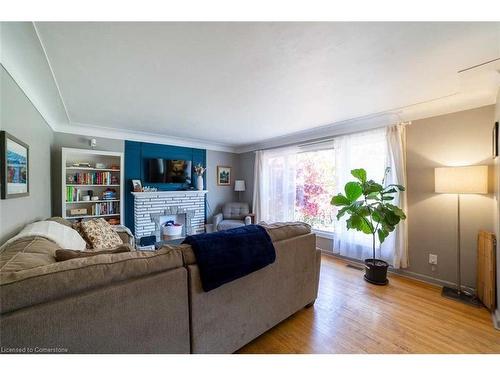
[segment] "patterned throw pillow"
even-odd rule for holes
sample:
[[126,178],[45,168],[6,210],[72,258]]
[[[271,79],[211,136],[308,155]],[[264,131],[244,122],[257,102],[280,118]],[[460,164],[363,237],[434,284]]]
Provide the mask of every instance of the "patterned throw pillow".
[[94,219],[82,222],[81,227],[84,233],[86,238],[91,244],[93,249],[108,249],[116,247],[123,243],[121,239],[118,234],[114,231],[108,222],[101,218],[97,219]]

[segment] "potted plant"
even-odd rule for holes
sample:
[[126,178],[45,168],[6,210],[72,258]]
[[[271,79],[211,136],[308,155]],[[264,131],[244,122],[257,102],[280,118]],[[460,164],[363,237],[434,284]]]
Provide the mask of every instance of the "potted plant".
[[391,168],[386,168],[381,185],[372,180],[367,180],[367,175],[365,169],[354,169],[350,173],[358,180],[346,183],[344,190],[345,194],[340,193],[331,199],[331,204],[340,208],[337,214],[337,220],[345,215],[349,216],[346,223],[348,229],[353,229],[372,236],[372,245],[373,257],[365,260],[365,280],[373,284],[384,285],[388,284],[387,275],[388,263],[376,257],[376,235],[381,245],[387,237],[406,216],[402,209],[390,203],[398,193],[405,190],[404,186],[395,184],[385,185],[385,180]]

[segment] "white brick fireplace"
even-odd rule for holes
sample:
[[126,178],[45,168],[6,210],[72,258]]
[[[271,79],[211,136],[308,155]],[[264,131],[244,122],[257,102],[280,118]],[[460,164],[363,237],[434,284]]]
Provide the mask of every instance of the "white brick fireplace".
[[168,191],[146,192],[131,192],[134,196],[134,227],[135,237],[139,238],[144,236],[155,235],[157,230],[155,222],[159,217],[171,215],[183,215],[185,218],[185,235],[204,233],[205,215],[205,200],[206,190],[201,191],[197,190],[188,190],[186,191]]

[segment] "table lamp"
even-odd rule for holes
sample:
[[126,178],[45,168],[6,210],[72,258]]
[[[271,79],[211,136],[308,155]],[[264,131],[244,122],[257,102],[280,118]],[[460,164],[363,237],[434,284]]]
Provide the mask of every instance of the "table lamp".
[[443,287],[442,295],[468,304],[478,305],[479,301],[473,296],[462,290],[461,279],[461,238],[460,199],[461,194],[488,194],[488,166],[468,166],[466,167],[445,167],[435,168],[435,192],[440,193],[457,194],[457,283],[456,288]]
[[238,192],[238,199],[241,200],[240,197],[241,192],[246,190],[245,181],[246,180],[235,180],[235,182],[234,191]]

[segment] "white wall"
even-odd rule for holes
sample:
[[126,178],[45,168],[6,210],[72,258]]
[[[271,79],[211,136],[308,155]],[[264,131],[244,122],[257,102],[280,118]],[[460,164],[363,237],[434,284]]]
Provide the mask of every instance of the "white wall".
[[0,244],[17,233],[25,225],[31,222],[51,216],[51,190],[50,151],[53,140],[53,133],[42,117],[1,64],[0,66],[1,97],[0,102],[0,129],[8,132],[29,145],[29,196],[4,200],[0,200]]

